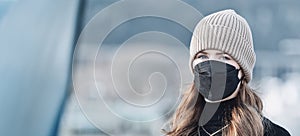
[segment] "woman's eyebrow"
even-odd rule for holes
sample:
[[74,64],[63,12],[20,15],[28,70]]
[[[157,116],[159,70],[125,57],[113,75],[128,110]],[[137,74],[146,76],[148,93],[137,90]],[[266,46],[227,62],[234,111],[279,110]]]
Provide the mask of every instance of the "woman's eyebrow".
[[215,54],[217,55],[228,55],[226,53],[220,52],[218,53]]

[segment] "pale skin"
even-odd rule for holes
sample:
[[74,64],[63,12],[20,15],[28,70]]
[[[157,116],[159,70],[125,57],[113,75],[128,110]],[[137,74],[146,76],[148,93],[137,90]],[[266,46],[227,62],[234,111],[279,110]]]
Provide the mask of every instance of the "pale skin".
[[[240,69],[240,67],[238,63],[229,55],[221,51],[217,50],[204,50],[198,53],[197,52],[195,59],[193,61],[193,67],[199,63],[210,60],[220,61],[231,65],[235,67],[236,69]],[[222,102],[228,100],[229,100],[236,97],[238,93],[240,86],[241,82],[240,82],[237,87],[233,94],[221,100],[216,101],[212,101],[205,98],[205,101],[211,103],[215,103]],[[240,70],[238,74],[238,77],[240,80],[243,75],[242,71]]]

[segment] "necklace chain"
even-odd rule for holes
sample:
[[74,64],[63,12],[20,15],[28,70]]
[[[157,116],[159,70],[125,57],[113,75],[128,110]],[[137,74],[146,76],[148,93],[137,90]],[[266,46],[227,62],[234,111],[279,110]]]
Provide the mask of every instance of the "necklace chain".
[[[209,133],[202,125],[201,127],[204,131],[206,133],[210,136],[213,136],[218,133],[230,125],[228,123],[227,125],[218,130],[211,134],[212,133]],[[200,134],[200,133],[199,132],[199,134]]]

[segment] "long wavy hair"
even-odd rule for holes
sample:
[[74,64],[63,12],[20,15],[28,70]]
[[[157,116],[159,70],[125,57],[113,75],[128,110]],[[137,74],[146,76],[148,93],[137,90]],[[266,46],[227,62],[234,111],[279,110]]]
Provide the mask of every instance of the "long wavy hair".
[[[222,136],[263,136],[264,130],[262,119],[262,112],[263,106],[262,102],[260,98],[250,86],[243,80],[240,85],[240,89],[236,97],[237,102],[233,109],[231,113],[231,119],[225,119],[225,123],[230,125],[222,130]],[[204,98],[199,93],[195,88],[194,82],[191,86],[183,95],[182,99],[172,118],[170,120],[170,131],[163,130],[164,133],[169,136],[183,136],[198,135],[198,123],[203,109],[205,104]]]

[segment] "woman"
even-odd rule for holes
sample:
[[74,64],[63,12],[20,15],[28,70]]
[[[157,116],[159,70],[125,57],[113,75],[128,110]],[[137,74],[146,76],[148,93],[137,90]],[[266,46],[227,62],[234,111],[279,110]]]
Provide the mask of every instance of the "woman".
[[248,84],[252,78],[252,73],[256,58],[253,46],[252,34],[248,24],[245,19],[232,10],[224,10],[212,14],[205,17],[199,22],[194,31],[190,46],[190,65],[194,75],[194,81],[190,89],[183,95],[182,100],[173,117],[170,124],[171,130],[165,132],[167,135],[176,136],[197,135],[206,136],[220,135],[225,136],[285,136],[291,135],[285,129],[273,123],[262,115],[263,104],[260,98]]

